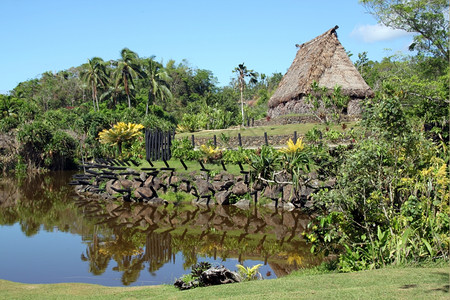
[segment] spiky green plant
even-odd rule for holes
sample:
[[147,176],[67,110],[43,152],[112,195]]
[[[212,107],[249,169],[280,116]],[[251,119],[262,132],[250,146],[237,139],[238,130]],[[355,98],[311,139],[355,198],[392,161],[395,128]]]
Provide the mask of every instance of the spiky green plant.
[[238,269],[239,274],[240,274],[244,281],[257,280],[255,279],[261,278],[261,274],[259,273],[259,269],[262,265],[263,264],[258,264],[252,267],[246,267],[240,264],[235,265]]
[[104,144],[117,145],[120,155],[122,152],[122,144],[127,141],[129,141],[143,134],[142,133],[141,130],[145,127],[140,124],[119,122],[113,126],[113,128],[104,130],[99,133],[99,137],[100,143]]

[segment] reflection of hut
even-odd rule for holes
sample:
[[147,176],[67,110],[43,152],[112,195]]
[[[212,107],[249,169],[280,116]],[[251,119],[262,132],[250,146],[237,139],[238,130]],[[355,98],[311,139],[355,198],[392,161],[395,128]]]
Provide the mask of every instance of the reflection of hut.
[[347,114],[356,116],[361,113],[359,105],[360,100],[369,97],[373,97],[374,93],[361,76],[349,58],[337,37],[336,31],[338,25],[323,34],[306,43],[300,45],[294,61],[282,79],[277,89],[269,101],[269,106],[268,115],[271,117],[294,113],[301,114],[309,114],[312,106],[305,103],[305,99],[311,91],[311,84],[315,81],[320,85],[332,89],[337,85],[342,87],[341,91],[345,95],[350,97],[350,101],[347,108]]

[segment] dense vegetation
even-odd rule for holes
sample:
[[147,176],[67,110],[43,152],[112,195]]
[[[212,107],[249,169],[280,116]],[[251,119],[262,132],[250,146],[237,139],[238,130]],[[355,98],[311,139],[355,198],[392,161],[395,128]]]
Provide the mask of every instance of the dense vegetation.
[[[44,72],[41,77],[21,83],[7,95],[0,95],[0,132],[16,136],[21,146],[17,147],[8,147],[0,145],[4,150],[0,164],[4,171],[23,164],[33,167],[55,169],[67,167],[68,163],[76,158],[98,156],[113,156],[116,149],[100,144],[97,138],[102,130],[109,129],[118,122],[142,123],[146,128],[174,129],[178,124],[178,131],[197,131],[203,129],[224,128],[242,123],[242,114],[237,103],[241,97],[249,104],[245,107],[244,118],[258,118],[265,117],[267,101],[282,77],[280,73],[269,75],[253,73],[259,80],[253,80],[247,84],[245,79],[238,77],[227,86],[220,89],[211,71],[190,67],[186,61],[179,63],[171,60],[164,66],[152,58],[140,58],[137,53],[124,48],[119,59],[107,62],[98,57],[90,58],[86,64],[56,73]],[[143,150],[143,139],[124,144],[124,156],[142,158]],[[63,156],[68,162],[61,162]]]
[[[309,145],[292,143],[293,152],[280,153],[269,147],[250,153],[227,154],[231,162],[237,156],[247,157],[253,172],[253,180],[271,183],[275,175],[283,171],[294,184],[296,194],[312,169],[337,179],[334,189],[324,189],[314,197],[320,214],[306,237],[313,245],[314,251],[338,254],[337,268],[343,271],[356,270],[425,259],[449,258],[449,178],[448,173],[449,109],[448,19],[445,15],[449,6],[447,1],[389,1],[363,0],[363,4],[384,24],[416,33],[411,49],[417,52],[410,56],[392,55],[379,62],[370,60],[367,52],[359,54],[355,65],[376,94],[375,98],[366,101],[362,120],[358,128],[344,137],[353,141],[351,147],[340,147],[332,154],[328,151],[327,142],[336,140],[331,133],[314,129],[306,135]],[[123,49],[119,59],[107,62],[97,57],[88,60],[86,64],[54,74],[46,71],[41,77],[21,83],[7,95],[0,95],[0,129],[5,138],[0,155],[0,165],[4,170],[31,167],[55,169],[68,167],[74,160],[90,156],[114,156],[142,158],[143,139],[122,142],[120,152],[99,142],[97,134],[119,122],[141,123],[146,127],[169,129],[177,127],[179,131],[194,131],[202,129],[224,128],[239,124],[248,117],[260,118],[265,116],[268,100],[281,78],[281,74],[266,75],[253,72],[241,64],[235,69],[236,79],[227,86],[219,88],[211,71],[193,68],[184,62],[169,61],[166,65],[156,62],[153,57],[143,58],[129,49]],[[200,159],[191,148],[173,154],[188,159]],[[213,158],[216,149],[205,148]],[[176,145],[189,148],[189,144],[181,141]]]

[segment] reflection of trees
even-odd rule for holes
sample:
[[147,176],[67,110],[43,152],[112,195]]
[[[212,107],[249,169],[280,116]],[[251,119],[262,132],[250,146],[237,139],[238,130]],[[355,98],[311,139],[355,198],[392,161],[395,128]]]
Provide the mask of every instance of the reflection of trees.
[[109,262],[111,258],[111,255],[99,251],[99,246],[98,235],[94,233],[94,237],[92,243],[88,244],[86,251],[86,253],[81,255],[81,259],[84,261],[89,261],[89,272],[95,275],[99,275],[103,274],[108,266]]
[[275,264],[277,274],[281,275],[297,268],[316,264],[320,261],[309,253],[309,248],[301,238],[301,234],[304,230],[309,219],[298,211],[289,212],[275,211],[266,211],[262,209],[247,211],[232,207],[194,207],[190,209],[183,207],[157,207],[135,204],[117,205],[105,205],[97,201],[87,201],[83,209],[90,217],[95,219],[104,226],[108,226],[112,230],[110,242],[104,242],[98,250],[109,254],[117,263],[115,270],[124,272],[122,279],[124,284],[128,284],[138,279],[140,271],[144,268],[144,264],[148,263],[148,269],[151,274],[168,262],[172,261],[174,253],[181,252],[184,259],[183,267],[187,269],[198,262],[198,257],[220,257],[224,259],[235,256],[241,262],[247,259],[261,260]]
[[277,275],[282,275],[296,268],[318,263],[318,259],[312,257],[301,236],[310,218],[299,211],[288,212],[267,210],[260,208],[249,210],[242,210],[235,207],[214,206],[210,207],[188,206],[184,205],[163,207],[155,207],[143,204],[120,203],[111,201],[83,198],[72,199],[72,187],[65,184],[69,179],[62,176],[36,176],[20,185],[14,179],[0,181],[0,195],[5,197],[0,200],[0,224],[9,224],[20,223],[23,232],[28,235],[33,235],[42,228],[48,231],[57,230],[81,234],[87,250],[80,256],[82,260],[88,262],[90,272],[95,275],[103,274],[112,260],[117,263],[112,269],[122,273],[122,281],[125,286],[137,280],[142,270],[147,269],[152,274],[169,262],[173,262],[175,253],[181,252],[184,259],[184,268],[187,269],[198,262],[199,257],[237,258],[241,261],[248,259],[261,260],[270,264]]
[[34,235],[42,228],[50,232],[56,228],[60,231],[76,233],[81,233],[81,228],[86,228],[86,226],[81,226],[82,222],[82,216],[78,215],[72,197],[73,193],[73,188],[66,185],[72,173],[63,172],[38,175],[20,180],[10,177],[0,179],[0,225],[11,225],[16,223],[20,223],[21,228],[25,235],[30,236]]
[[151,233],[147,235],[145,249],[145,260],[149,262],[149,272],[153,273],[163,266],[167,262],[171,261],[173,253],[172,252],[172,238],[170,234]]

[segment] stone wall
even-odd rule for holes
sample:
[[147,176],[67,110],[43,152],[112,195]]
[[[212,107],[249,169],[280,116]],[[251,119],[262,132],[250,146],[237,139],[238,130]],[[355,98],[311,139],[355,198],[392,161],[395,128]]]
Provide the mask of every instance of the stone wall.
[[[132,169],[112,171],[106,167],[102,169],[97,164],[90,168],[88,173],[75,175],[71,185],[76,185],[75,189],[78,194],[87,197],[97,197],[105,199],[120,199],[126,202],[142,202],[154,205],[163,205],[168,203],[160,196],[168,191],[189,193],[195,196],[194,204],[213,205],[227,205],[235,203],[239,206],[250,206],[252,201],[257,202],[262,196],[273,201],[269,205],[289,209],[303,206],[312,207],[310,195],[317,190],[324,188],[332,188],[335,180],[322,178],[316,173],[308,174],[308,183],[301,187],[297,195],[293,194],[292,184],[283,183],[283,184],[268,185],[263,182],[250,182],[248,172],[242,172],[243,175],[235,176],[224,171],[210,178],[207,173],[178,173],[173,171],[159,170],[137,172]],[[280,182],[287,182],[287,178],[280,178]]]
[[[301,114],[306,115],[310,114],[313,109],[313,105],[305,102],[306,96],[304,96],[299,99],[295,99],[287,102],[281,103],[273,108],[269,108],[267,113],[270,118],[278,118],[284,115],[295,114]],[[361,116],[362,111],[361,110],[361,99],[354,98],[349,101],[347,108],[347,115],[353,117],[357,117]]]

